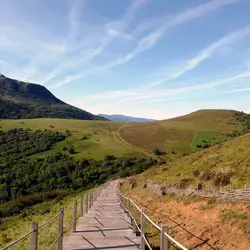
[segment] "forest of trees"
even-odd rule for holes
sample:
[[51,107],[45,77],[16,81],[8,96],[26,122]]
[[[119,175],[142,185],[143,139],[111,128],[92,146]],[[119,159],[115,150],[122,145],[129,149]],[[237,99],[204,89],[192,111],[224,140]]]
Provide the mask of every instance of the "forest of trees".
[[54,105],[53,104],[49,105],[36,105],[20,104],[22,103],[17,104],[13,102],[2,100],[0,98],[0,119],[21,119],[42,118],[46,118],[44,117],[53,118],[78,119],[83,120],[108,120],[102,117],[94,115],[85,111],[66,104]]
[[[90,159],[84,159],[78,160],[72,157],[69,153],[61,152],[53,153],[49,154],[44,157],[28,157],[34,154],[50,149],[52,145],[66,138],[62,133],[47,131],[37,131],[33,132],[21,129],[15,129],[0,133],[0,203],[10,202],[25,196],[30,195],[58,190],[67,190],[87,189],[105,182],[111,178],[122,177],[140,173],[157,162],[153,159],[122,157],[118,158],[109,154],[101,161]],[[5,209],[5,214],[11,214],[11,211]],[[0,209],[0,214],[4,215],[4,211]]]

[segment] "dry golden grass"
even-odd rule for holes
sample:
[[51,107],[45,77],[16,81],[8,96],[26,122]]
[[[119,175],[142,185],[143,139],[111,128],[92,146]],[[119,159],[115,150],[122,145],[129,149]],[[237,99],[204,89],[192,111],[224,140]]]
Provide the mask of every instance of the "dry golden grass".
[[[122,138],[132,145],[151,151],[157,147],[167,152],[169,157],[172,158],[180,157],[184,154],[188,154],[193,152],[192,143],[193,139],[197,137],[197,133],[201,130],[209,133],[206,134],[211,136],[224,134],[233,132],[233,131],[243,129],[242,124],[238,123],[233,116],[236,111],[228,110],[201,110],[184,116],[152,123],[129,123],[123,127],[119,132]],[[224,138],[223,136],[218,136],[214,142],[217,142]],[[172,154],[173,151],[178,154]]]

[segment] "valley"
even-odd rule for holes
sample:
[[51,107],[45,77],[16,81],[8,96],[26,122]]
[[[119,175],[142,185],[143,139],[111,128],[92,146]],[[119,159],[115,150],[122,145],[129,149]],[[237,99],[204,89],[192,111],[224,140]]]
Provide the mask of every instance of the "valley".
[[[0,246],[4,246],[22,235],[22,230],[27,231],[31,220],[46,221],[62,204],[67,206],[77,194],[85,192],[111,179],[118,178],[127,178],[122,187],[122,191],[134,199],[142,206],[146,207],[154,220],[162,222],[157,214],[167,218],[166,222],[171,226],[170,235],[186,245],[203,249],[220,249],[221,245],[225,243],[225,237],[217,238],[218,230],[226,230],[231,223],[235,223],[235,230],[239,230],[240,236],[236,231],[231,232],[238,236],[238,241],[245,246],[249,245],[245,236],[249,231],[249,204],[241,201],[236,205],[211,198],[207,200],[198,196],[177,195],[169,193],[160,194],[150,187],[149,182],[167,191],[170,187],[179,188],[183,190],[191,188],[195,190],[198,186],[205,191],[210,190],[218,191],[222,188],[242,188],[250,184],[250,178],[248,158],[250,141],[249,126],[250,116],[244,113],[232,110],[201,110],[179,117],[161,121],[139,122],[124,122],[106,121],[100,117],[89,116],[87,120],[83,117],[67,116],[63,120],[65,109],[62,116],[54,109],[55,118],[51,112],[33,116],[34,100],[38,102],[35,109],[40,107],[39,98],[26,93],[20,99],[20,92],[15,99],[4,96],[3,101],[24,108],[20,102],[26,102],[25,115],[5,116],[0,121],[0,139],[1,143],[0,152],[0,189],[1,193],[0,214],[2,218],[0,222],[1,242]],[[151,244],[157,249],[159,244],[155,237],[155,232],[148,228],[147,236]],[[40,246],[45,249],[51,242],[51,237],[43,236]],[[214,213],[212,224],[205,219]],[[197,220],[192,214],[197,214],[197,210],[201,219]],[[55,227],[51,226],[50,232],[55,235]],[[245,215],[238,213],[238,209],[244,209]],[[233,243],[229,241],[226,245],[229,250]],[[24,117],[33,119],[8,119]],[[66,214],[66,219],[70,218],[70,214]],[[25,247],[26,240],[20,246]],[[52,96],[53,101],[60,102]],[[202,226],[200,220],[206,221]],[[8,114],[15,114],[9,111]]]

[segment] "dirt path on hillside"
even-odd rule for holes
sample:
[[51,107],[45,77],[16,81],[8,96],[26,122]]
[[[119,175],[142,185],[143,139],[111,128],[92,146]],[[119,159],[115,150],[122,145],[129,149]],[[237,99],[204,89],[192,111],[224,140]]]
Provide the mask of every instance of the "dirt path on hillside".
[[131,144],[124,139],[120,134],[119,132],[126,127],[128,123],[123,124],[121,127],[119,127],[117,131],[113,132],[114,136],[115,139],[129,147],[134,149],[140,152],[148,157],[150,157],[156,159],[158,161],[166,160],[167,159],[159,158],[161,157],[155,155],[149,151],[147,151],[147,150],[136,146]]
[[[146,197],[142,197],[134,194],[132,196],[140,206],[146,207],[146,213],[159,225],[162,223],[168,225],[171,233],[175,239],[189,249],[216,250],[245,250],[250,249],[250,208],[248,205],[244,204],[216,203],[209,206],[206,201],[189,202],[172,200],[168,201],[160,201],[148,196]],[[223,211],[230,211],[231,217],[233,213],[238,214],[238,217],[226,219],[223,223],[222,216]],[[247,220],[242,219],[243,215],[248,217],[249,219]]]

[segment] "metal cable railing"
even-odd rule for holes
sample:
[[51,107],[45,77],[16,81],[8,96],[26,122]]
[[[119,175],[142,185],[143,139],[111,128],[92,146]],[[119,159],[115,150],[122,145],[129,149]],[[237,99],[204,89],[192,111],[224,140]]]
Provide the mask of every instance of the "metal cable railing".
[[[130,198],[125,196],[121,193],[119,188],[119,184],[118,183],[117,192],[119,201],[121,206],[124,210],[124,211],[128,213],[131,219],[133,226],[133,230],[135,234],[136,232],[136,227],[141,234],[141,250],[145,250],[145,244],[147,245],[150,250],[152,250],[152,248],[149,243],[145,235],[145,220],[147,220],[153,226],[160,231],[161,235],[160,236],[160,249],[164,250],[169,248],[170,243],[171,244],[177,247],[182,250],[188,250],[188,249],[178,242],[172,237],[168,234],[168,226],[166,225],[161,225],[161,227],[158,225],[151,219],[145,214],[145,209],[143,208],[138,207],[136,203],[131,199]],[[136,210],[141,214],[140,223],[140,228],[138,225],[136,218]]]
[[[65,207],[66,208],[61,207],[59,212],[51,218],[40,225],[36,222],[31,223],[31,230],[18,239],[2,248],[0,250],[7,250],[29,236],[30,236],[30,250],[38,250],[39,229],[43,228],[49,224],[57,218],[58,218],[58,232],[55,239],[52,243],[47,249],[48,250],[52,249],[58,242],[57,250],[63,250],[63,234],[67,232],[70,228],[74,233],[76,230],[76,224],[78,218],[83,216],[84,212],[84,208],[83,204],[85,199],[85,213],[88,213],[89,208],[93,206],[94,201],[96,201],[102,190],[106,185],[102,185],[95,190],[85,195],[80,197],[72,203]],[[73,218],[68,227],[64,227],[64,211],[73,211]],[[79,208],[77,207],[79,203]]]

